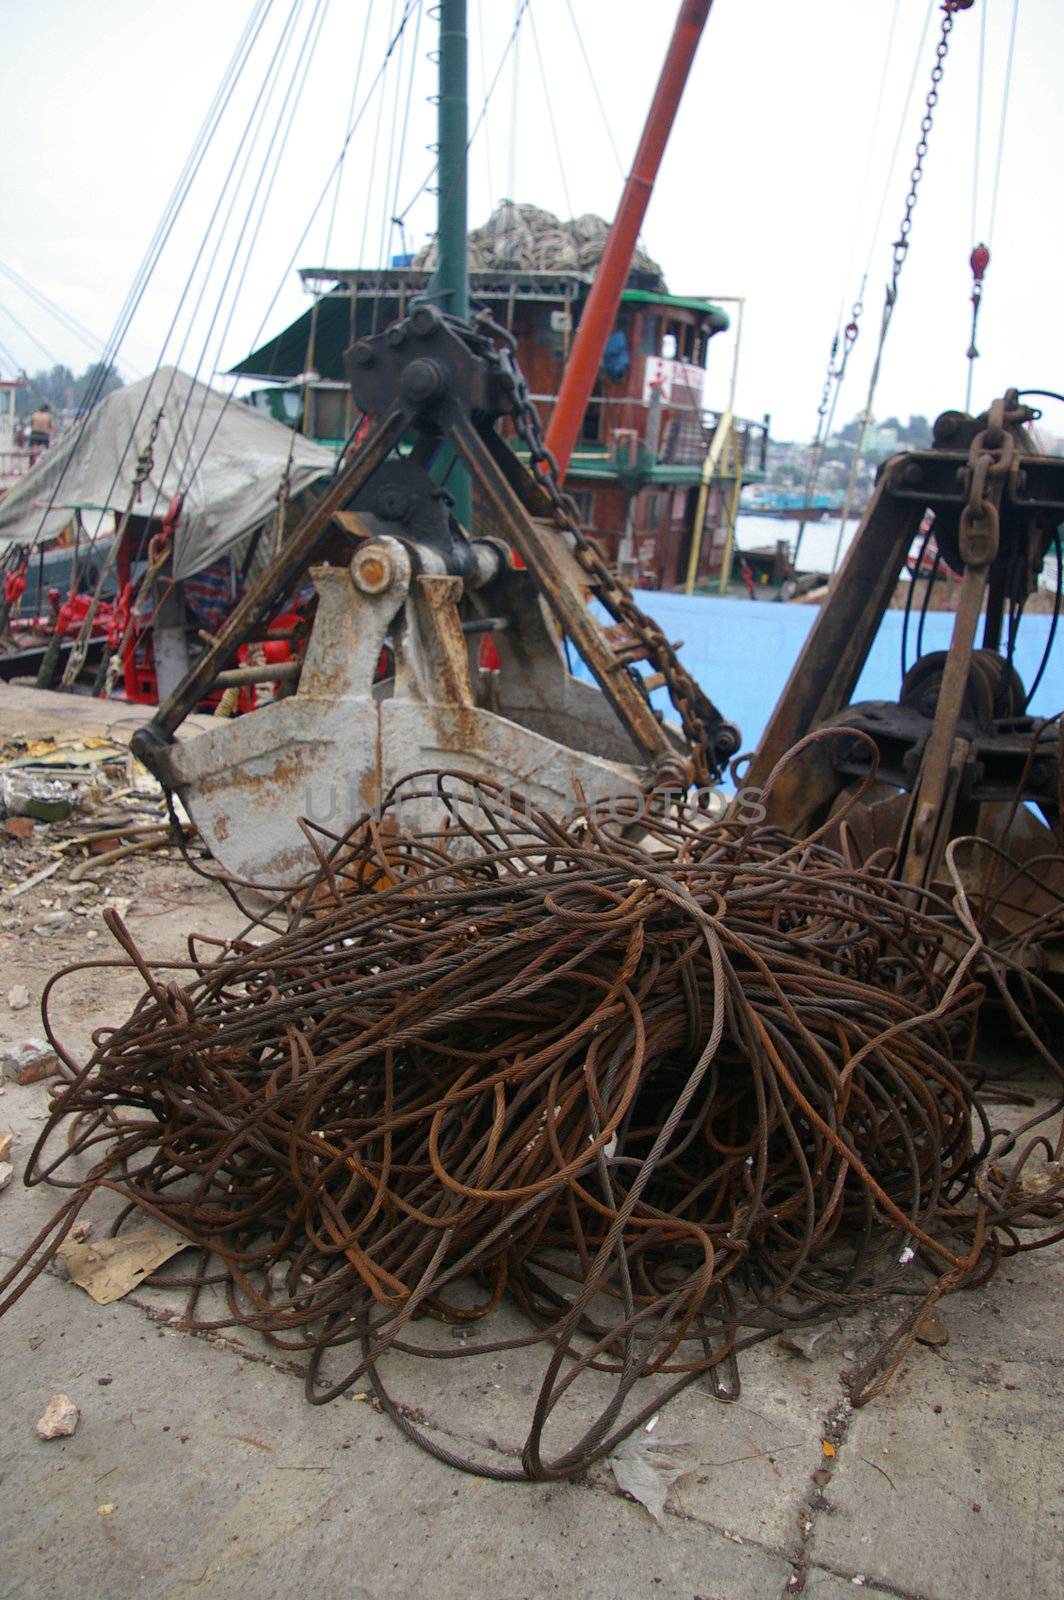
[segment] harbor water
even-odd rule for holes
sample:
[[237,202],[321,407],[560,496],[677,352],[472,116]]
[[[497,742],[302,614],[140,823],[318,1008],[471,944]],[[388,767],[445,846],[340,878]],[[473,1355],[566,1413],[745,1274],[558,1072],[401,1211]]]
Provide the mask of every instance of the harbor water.
[[[775,547],[777,541],[785,541],[791,553],[801,525],[800,520],[741,514],[736,519],[735,544],[740,551]],[[799,562],[800,570],[830,572],[839,540],[840,518],[825,517],[822,521],[807,521],[802,538]],[[844,556],[858,526],[858,518],[848,518],[839,551],[839,561]]]

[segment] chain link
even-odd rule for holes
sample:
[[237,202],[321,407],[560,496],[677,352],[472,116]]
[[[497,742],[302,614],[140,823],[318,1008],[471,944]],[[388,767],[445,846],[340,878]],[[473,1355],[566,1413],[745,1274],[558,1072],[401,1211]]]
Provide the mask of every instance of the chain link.
[[[499,372],[512,404],[511,417],[517,433],[528,449],[530,467],[550,501],[553,520],[559,531],[572,537],[574,554],[606,611],[638,641],[653,668],[660,673],[689,745],[689,780],[699,786],[718,780],[739,745],[730,724],[722,722],[704,693],[684,667],[660,627],[637,604],[626,582],[612,571],[584,531],[576,502],[559,484],[557,462],[544,441],[538,413],[530,397],[526,381],[516,361],[516,341],[508,331],[482,312],[477,318],[477,327],[489,335],[485,353]],[[629,674],[645,696],[641,676],[632,669]]]
[[913,213],[915,208],[936,107],[956,11],[969,8],[973,0],[946,0],[943,9],[944,14],[923,115],[921,120],[914,164],[910,174],[910,186],[907,194],[898,236],[892,247],[892,272],[887,294],[890,305],[896,299],[899,279],[909,250]]

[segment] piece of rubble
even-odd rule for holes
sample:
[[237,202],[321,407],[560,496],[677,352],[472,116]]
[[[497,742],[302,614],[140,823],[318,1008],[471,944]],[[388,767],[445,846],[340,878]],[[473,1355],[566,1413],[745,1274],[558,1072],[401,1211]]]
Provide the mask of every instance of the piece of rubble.
[[29,839],[33,836],[35,829],[35,820],[27,816],[12,816],[5,818],[3,826],[6,834],[24,841]]
[[820,1357],[838,1352],[845,1343],[846,1335],[837,1322],[829,1322],[814,1326],[800,1326],[779,1335],[777,1342],[781,1349],[813,1362]]
[[40,1038],[30,1038],[17,1045],[9,1044],[0,1048],[0,1078],[24,1086],[43,1081],[56,1075],[60,1069],[57,1056],[48,1043]]
[[0,1160],[8,1161],[13,1142],[13,1135],[9,1133],[4,1135],[0,1136]]
[[80,1419],[80,1409],[68,1396],[57,1394],[51,1397],[43,1414],[36,1424],[37,1435],[43,1442],[73,1435]]
[[30,995],[28,989],[23,985],[15,985],[8,991],[7,1000],[10,1009],[17,1011],[27,1008],[30,1003]]
[[3,1191],[11,1182],[14,1175],[14,1169],[12,1163],[6,1160],[0,1160],[0,1191]]

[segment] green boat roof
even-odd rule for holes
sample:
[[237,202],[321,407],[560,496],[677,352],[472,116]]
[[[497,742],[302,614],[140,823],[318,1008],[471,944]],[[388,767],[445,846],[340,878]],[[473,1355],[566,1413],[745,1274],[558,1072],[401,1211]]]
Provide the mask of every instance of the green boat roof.
[[696,296],[679,296],[661,292],[636,289],[626,289],[622,294],[622,303],[636,303],[666,305],[711,314],[716,324],[716,331],[725,331],[730,325],[730,320],[726,312],[707,298]]

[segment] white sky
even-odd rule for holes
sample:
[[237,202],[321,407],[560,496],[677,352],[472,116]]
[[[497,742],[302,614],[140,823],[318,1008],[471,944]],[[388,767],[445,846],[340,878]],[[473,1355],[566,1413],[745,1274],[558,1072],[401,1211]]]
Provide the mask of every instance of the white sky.
[[[863,405],[886,279],[941,14],[924,0],[715,0],[642,234],[675,292],[746,297],[737,409],[749,416],[771,410],[779,437],[811,435],[832,334],[870,262],[864,325],[837,415],[841,424]],[[5,18],[4,262],[102,338],[107,338],[254,0],[56,0],[10,9]],[[358,105],[365,101],[401,0],[273,0],[249,64],[126,339],[118,363],[128,378],[155,366],[202,239],[208,244],[165,355],[189,370],[222,369],[309,304],[290,265],[322,264],[334,194],[327,181],[348,122],[355,73],[365,45]],[[931,414],[964,403],[975,151],[981,149],[974,234],[989,228],[1012,0],[979,0],[957,19],[875,411]],[[1009,385],[1063,388],[1060,288],[1064,233],[1060,170],[1064,136],[1064,2],[1022,0],[974,399],[980,405]],[[612,217],[622,181],[570,18],[569,0],[533,0],[520,33],[516,78],[508,59],[471,153],[471,226],[508,193],[566,216],[590,210]],[[413,19],[347,150],[328,255],[331,266],[373,265],[401,246],[386,220],[411,199],[432,164],[435,23],[426,0],[415,53]],[[571,0],[614,140],[628,170],[679,0]],[[64,361],[79,372],[98,352],[34,306],[21,289],[0,275],[0,372]],[[504,50],[516,0],[469,0],[471,122]],[[298,54],[321,21],[302,97],[258,228],[265,188],[254,189]],[[212,230],[211,214],[277,46],[291,44],[232,207],[229,193]],[[731,365],[727,334],[713,343],[707,401],[723,403]],[[434,197],[424,192],[406,217],[408,248],[421,244],[433,226]],[[981,29],[986,42],[981,140],[975,119]],[[559,161],[537,56],[537,37],[564,166]],[[1064,407],[1046,406],[1047,429],[1064,434]],[[253,218],[227,283],[240,224]]]

